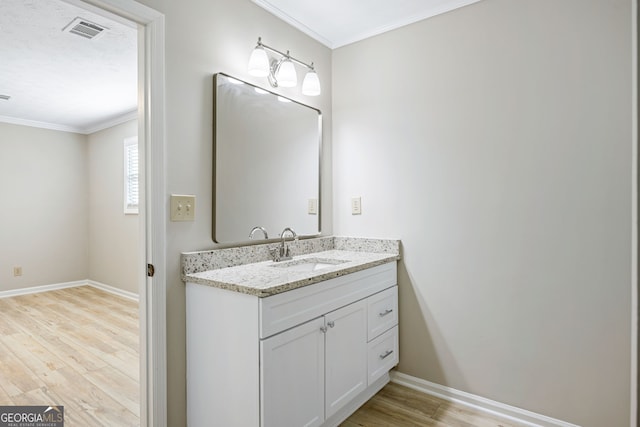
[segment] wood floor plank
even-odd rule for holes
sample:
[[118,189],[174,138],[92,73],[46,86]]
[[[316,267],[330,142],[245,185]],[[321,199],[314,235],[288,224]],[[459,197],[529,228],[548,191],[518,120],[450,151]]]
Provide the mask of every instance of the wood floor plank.
[[413,417],[406,417],[406,413],[391,411],[378,401],[370,405],[362,408],[346,420],[356,425],[364,427],[388,427],[393,426],[397,427],[414,426],[429,426],[446,427],[447,425],[431,418],[421,418],[417,419]]
[[139,362],[139,356],[128,351],[119,351],[112,355],[109,355],[108,361],[110,366],[114,367],[124,374],[138,382],[139,380],[140,371]]
[[100,358],[96,358],[93,354],[87,352],[82,345],[77,343],[71,344],[61,339],[60,337],[51,335],[40,335],[38,336],[32,336],[35,340],[46,347],[55,349],[56,355],[77,372],[82,373],[98,369],[107,366],[106,362]]
[[25,365],[21,359],[14,354],[4,342],[0,342],[0,382],[8,395],[12,398],[16,396],[38,388],[43,385],[43,382]]
[[60,397],[51,392],[47,387],[42,387],[35,389],[17,396],[13,400],[15,405],[30,405],[41,406],[62,405],[62,401]]
[[418,417],[429,417],[433,418],[439,408],[442,404],[442,400],[423,393],[418,393],[414,390],[394,383],[390,383],[376,396],[388,406],[393,407],[402,408],[413,413]]
[[50,372],[65,366],[65,362],[55,355],[39,343],[31,336],[23,333],[5,336],[3,337],[3,341],[11,350],[15,355],[23,361],[36,376],[40,377],[48,375]]
[[138,414],[140,410],[139,403],[139,382],[125,375],[118,370],[110,366],[107,366],[101,369],[87,373],[85,376],[89,381],[104,392],[113,399],[133,413]]
[[499,418],[464,407],[465,406],[444,402],[433,417],[438,420],[453,426],[468,427],[513,427],[518,424],[513,424]]
[[139,346],[138,303],[85,286],[41,293],[0,299],[0,405],[63,405],[65,409],[65,426],[139,426]]
[[49,388],[59,395],[64,397],[64,405],[72,404],[72,408],[79,408],[93,419],[96,425],[115,426],[135,426],[139,424],[139,419],[138,414],[133,413],[106,394],[101,388],[96,386],[90,382],[83,376],[68,368],[64,368],[58,371],[65,380]]
[[10,406],[14,405],[13,401],[9,395],[7,393],[2,386],[1,382],[0,385],[0,406]]
[[393,383],[389,383],[378,393],[341,424],[341,427],[406,427],[413,426],[460,427],[513,427],[522,425],[512,422],[508,422],[496,416],[471,409],[463,405],[454,403]]

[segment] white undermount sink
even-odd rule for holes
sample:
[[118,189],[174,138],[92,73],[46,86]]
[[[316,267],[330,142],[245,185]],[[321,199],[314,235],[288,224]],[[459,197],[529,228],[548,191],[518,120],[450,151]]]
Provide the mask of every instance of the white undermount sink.
[[338,265],[349,261],[343,260],[323,258],[309,258],[280,263],[270,264],[271,267],[284,269],[288,271],[305,272],[313,272]]

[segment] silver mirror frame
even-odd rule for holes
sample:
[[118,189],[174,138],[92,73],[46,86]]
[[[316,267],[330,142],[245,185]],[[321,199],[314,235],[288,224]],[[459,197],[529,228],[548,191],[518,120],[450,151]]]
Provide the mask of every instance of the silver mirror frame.
[[[247,82],[243,80],[225,73],[220,72],[213,75],[213,141],[212,196],[212,238],[215,243],[226,246],[237,246],[261,244],[280,241],[280,234],[281,230],[269,230],[269,239],[251,240],[249,238],[250,227],[245,238],[235,241],[220,241],[217,231],[216,216],[217,218],[217,205],[219,202],[217,199],[218,188],[217,177],[217,148],[217,126],[218,96],[217,91],[219,84],[219,79],[223,78],[228,79],[232,79],[256,89],[256,88],[274,96],[283,98],[293,103],[310,109],[318,113],[318,161],[317,165],[318,169],[317,208],[317,233],[309,234],[299,234],[299,239],[305,239],[317,237],[322,234],[322,167],[323,145],[323,134],[322,129],[323,125],[322,114],[320,110],[264,88]],[[263,224],[252,224],[251,227],[259,227]]]

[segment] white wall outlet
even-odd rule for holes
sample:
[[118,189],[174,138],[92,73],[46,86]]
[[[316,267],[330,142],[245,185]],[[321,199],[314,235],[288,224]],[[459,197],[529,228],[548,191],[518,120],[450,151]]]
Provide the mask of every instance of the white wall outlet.
[[170,200],[170,217],[171,221],[195,221],[195,195],[176,195],[172,194]]
[[318,211],[318,199],[309,199],[308,202],[308,214],[313,215],[317,215]]
[[362,215],[361,197],[355,197],[351,199],[351,211],[352,215]]
[[21,266],[17,266],[13,268],[13,273],[14,277],[22,276],[23,272],[22,273],[22,268]]

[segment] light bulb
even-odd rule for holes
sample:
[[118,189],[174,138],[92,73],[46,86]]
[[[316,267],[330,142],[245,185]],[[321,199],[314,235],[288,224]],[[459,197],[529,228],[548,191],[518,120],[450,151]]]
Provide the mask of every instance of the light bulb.
[[305,76],[302,86],[302,94],[310,96],[317,96],[321,94],[321,89],[319,79],[315,70],[310,70]]
[[260,77],[265,77],[269,75],[269,60],[266,52],[263,47],[257,46],[252,52],[249,60],[248,67],[248,73],[253,76]]
[[297,77],[294,64],[291,60],[285,59],[280,65],[277,72],[276,77],[279,86],[284,87],[295,87],[297,84]]

